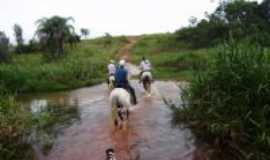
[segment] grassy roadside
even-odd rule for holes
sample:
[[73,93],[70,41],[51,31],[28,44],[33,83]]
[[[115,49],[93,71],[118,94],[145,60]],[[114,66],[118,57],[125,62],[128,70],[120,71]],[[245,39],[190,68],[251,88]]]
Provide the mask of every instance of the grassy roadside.
[[216,48],[204,49],[193,50],[188,48],[188,47],[181,43],[176,43],[172,34],[157,34],[155,35],[150,35],[142,36],[136,44],[132,50],[132,58],[135,63],[139,64],[142,56],[146,56],[152,63],[154,68],[153,73],[156,79],[167,80],[185,80],[189,81],[193,78],[191,77],[197,73],[197,72],[205,70],[208,67],[209,63],[212,63],[212,58],[216,51]]
[[[114,57],[118,51],[127,41],[125,37],[108,37],[92,40],[86,40],[81,42],[77,47],[72,49],[67,47],[67,54],[61,59],[50,62],[46,62],[40,53],[36,53],[20,55],[13,55],[11,62],[6,64],[0,64],[0,158],[4,160],[29,160],[34,159],[34,152],[32,148],[32,143],[40,144],[43,151],[47,152],[52,146],[55,133],[50,134],[58,123],[69,123],[70,119],[76,117],[76,108],[72,107],[66,107],[62,110],[56,110],[64,107],[48,107],[48,110],[41,111],[38,115],[30,112],[28,108],[23,107],[14,100],[14,93],[38,92],[62,90],[81,87],[88,85],[92,85],[104,81],[106,77],[106,65],[110,59]],[[33,130],[37,134],[35,142],[31,140]]]
[[184,105],[178,106],[172,105],[173,115],[173,122],[178,126],[183,126],[191,128],[198,141],[203,148],[206,148],[204,154],[211,160],[219,159],[224,160],[230,159],[231,160],[265,160],[269,159],[270,137],[269,122],[270,108],[270,104],[269,100],[270,92],[269,88],[270,84],[269,79],[270,74],[269,69],[269,50],[263,49],[255,45],[254,42],[246,43],[239,44],[233,43],[220,50],[215,58],[215,62],[206,71],[195,76],[183,97]]
[[173,35],[167,34],[162,34],[158,35],[151,35],[142,37],[135,46],[132,51],[133,60],[138,64],[141,57],[145,56],[150,59],[154,66],[154,75],[157,79],[184,80],[190,81],[190,85],[185,89],[183,97],[184,105],[179,106],[171,105],[173,113],[173,121],[177,126],[190,128],[194,134],[205,155],[210,159],[231,160],[264,160],[269,159],[270,135],[269,137],[270,129],[269,116],[270,110],[269,95],[270,97],[269,84],[269,49],[260,47],[256,42],[247,40],[229,42],[226,46],[221,45],[214,48],[200,49],[191,49],[178,42],[179,44],[173,44]]
[[49,63],[45,62],[41,54],[36,53],[25,55],[13,55],[11,64],[0,64],[0,83],[12,92],[31,92],[52,91],[75,88],[88,85],[92,85],[102,81],[105,79],[106,65],[110,58],[114,56],[121,46],[126,43],[125,38],[121,37],[117,37],[119,38],[114,38],[110,41],[103,38],[94,40],[86,40],[81,42],[77,47],[72,49],[68,48],[67,55],[63,58]]

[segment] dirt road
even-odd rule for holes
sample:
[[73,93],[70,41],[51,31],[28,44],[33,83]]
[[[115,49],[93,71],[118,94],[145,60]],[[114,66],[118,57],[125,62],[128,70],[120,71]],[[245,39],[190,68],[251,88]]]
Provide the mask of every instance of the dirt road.
[[[38,160],[105,160],[105,150],[108,148],[114,148],[116,151],[117,160],[190,160],[194,159],[194,154],[195,148],[192,141],[190,131],[186,129],[173,128],[171,124],[171,111],[164,103],[161,97],[169,98],[178,102],[181,91],[174,82],[170,82],[156,81],[152,87],[152,96],[145,96],[142,86],[137,81],[133,80],[132,84],[135,88],[139,103],[137,107],[133,108],[131,114],[129,122],[129,126],[127,130],[114,130],[110,115],[110,106],[108,100],[109,93],[105,84],[98,85],[75,90],[67,92],[61,92],[37,95],[33,95],[27,98],[30,105],[34,101],[45,101],[57,103],[64,101],[66,102],[61,104],[76,104],[79,111],[79,119],[63,130],[56,140],[49,154],[45,155],[40,152],[38,152]],[[128,59],[129,57],[129,51],[136,42],[136,40],[131,40],[130,43],[123,47],[120,51],[120,55]],[[129,63],[128,68],[132,74],[138,74],[138,69]],[[30,107],[35,109],[35,106]]]

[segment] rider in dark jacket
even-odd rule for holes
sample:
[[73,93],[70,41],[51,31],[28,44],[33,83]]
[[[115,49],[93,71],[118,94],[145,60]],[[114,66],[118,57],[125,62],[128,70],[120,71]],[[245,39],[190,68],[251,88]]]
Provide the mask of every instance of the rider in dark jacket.
[[133,100],[133,102],[136,106],[137,102],[135,91],[134,88],[133,89],[129,83],[128,78],[128,71],[125,69],[124,64],[125,66],[125,61],[123,60],[121,60],[119,64],[119,66],[116,71],[115,76],[116,88],[123,88],[127,90],[131,95]]

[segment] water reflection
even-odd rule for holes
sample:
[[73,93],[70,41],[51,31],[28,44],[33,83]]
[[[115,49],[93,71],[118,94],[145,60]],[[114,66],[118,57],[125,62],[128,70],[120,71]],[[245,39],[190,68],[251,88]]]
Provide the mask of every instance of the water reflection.
[[[80,113],[78,107],[78,99],[74,98],[70,99],[68,96],[60,94],[58,97],[51,97],[45,94],[43,95],[37,95],[36,97],[32,95],[27,95],[18,98],[20,102],[22,102],[24,107],[28,107],[32,114],[32,128],[31,135],[29,139],[37,153],[42,154],[48,154],[54,144],[56,140],[61,134],[64,129],[75,123],[80,121]],[[30,97],[32,96],[32,100]]]
[[36,114],[41,112],[46,109],[48,105],[48,101],[46,100],[33,100],[30,105],[31,111],[33,114]]
[[173,160],[175,159],[192,160],[195,147],[191,138],[191,132],[187,129],[177,129],[171,126],[171,111],[163,102],[162,97],[169,98],[175,101],[179,98],[180,90],[175,83],[169,82],[161,82],[157,81],[153,86],[153,93],[151,97],[145,97],[143,89],[138,82],[133,81],[132,84],[136,90],[139,100],[139,106],[131,112],[129,127],[126,131],[115,131],[111,125],[110,112],[107,89],[105,84],[95,86],[71,91],[36,95],[29,95],[24,97],[20,97],[22,102],[31,108],[36,126],[33,132],[33,137],[37,137],[34,146],[39,160],[71,160],[75,159],[86,160],[90,159],[97,160],[105,158],[105,150],[111,147],[115,149],[117,158],[121,160],[145,159],[146,160]]

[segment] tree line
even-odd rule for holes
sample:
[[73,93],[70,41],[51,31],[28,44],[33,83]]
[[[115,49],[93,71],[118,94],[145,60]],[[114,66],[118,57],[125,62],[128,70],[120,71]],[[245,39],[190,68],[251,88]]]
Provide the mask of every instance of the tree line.
[[238,40],[249,39],[254,40],[264,46],[270,46],[270,0],[265,0],[260,4],[254,1],[238,0],[224,0],[219,3],[219,5],[214,12],[210,14],[206,13],[206,18],[199,21],[193,16],[190,20],[190,25],[186,27],[180,29],[175,32],[175,37],[177,41],[183,41],[190,45],[190,47],[196,48],[209,47],[213,46],[230,39]]
[[80,42],[82,35],[85,39],[90,33],[89,29],[85,28],[80,28],[81,35],[76,33],[73,25],[74,19],[71,17],[66,17],[55,16],[48,18],[43,18],[36,21],[37,28],[34,37],[26,44],[23,35],[23,29],[19,24],[15,24],[13,28],[16,42],[16,47],[11,47],[10,41],[4,32],[0,31],[0,62],[4,62],[7,61],[10,54],[10,52],[14,52],[18,54],[30,53],[40,51],[42,51],[46,57],[51,58],[56,58],[62,56],[64,53],[64,45],[65,43],[69,44],[71,48],[75,47],[78,42]]

